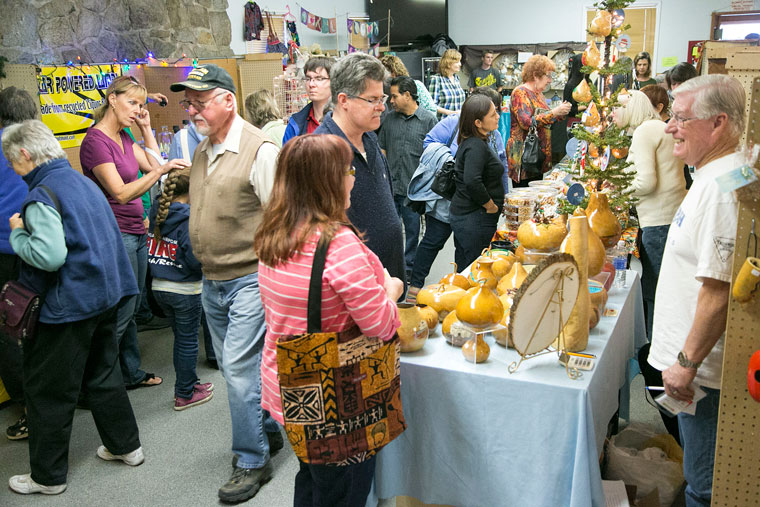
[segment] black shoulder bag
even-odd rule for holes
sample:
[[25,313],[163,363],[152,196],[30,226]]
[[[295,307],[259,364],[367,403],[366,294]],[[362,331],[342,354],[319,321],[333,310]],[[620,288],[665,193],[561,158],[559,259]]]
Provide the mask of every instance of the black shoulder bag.
[[[452,199],[456,190],[455,175],[455,161],[451,160],[448,160],[437,170],[432,184],[431,185],[431,190],[442,197],[448,200]],[[458,132],[458,128],[453,132],[446,146],[450,147],[454,138]]]
[[524,179],[533,179],[541,177],[543,173],[542,169],[545,155],[540,145],[540,140],[538,136],[535,118],[533,118],[529,129],[523,143],[523,148],[521,162],[521,168],[525,175]]

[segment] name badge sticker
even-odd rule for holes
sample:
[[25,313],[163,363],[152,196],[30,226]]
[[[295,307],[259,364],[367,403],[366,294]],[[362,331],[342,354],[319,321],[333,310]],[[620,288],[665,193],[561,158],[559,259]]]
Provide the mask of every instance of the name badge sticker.
[[744,165],[720,176],[716,180],[719,187],[722,192],[730,192],[759,180],[753,169],[748,165]]

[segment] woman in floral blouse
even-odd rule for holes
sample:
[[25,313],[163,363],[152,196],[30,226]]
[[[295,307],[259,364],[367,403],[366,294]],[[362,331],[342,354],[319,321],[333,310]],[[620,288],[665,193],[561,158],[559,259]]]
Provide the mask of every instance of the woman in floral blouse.
[[437,111],[439,120],[443,116],[453,114],[460,111],[465,100],[465,93],[460,84],[459,78],[456,73],[461,69],[461,61],[462,55],[456,49],[448,49],[444,53],[439,63],[439,74],[432,75],[429,90],[433,100],[437,106]]
[[551,155],[550,128],[551,124],[567,115],[572,105],[566,101],[550,110],[546,102],[543,92],[552,80],[551,74],[555,69],[555,65],[548,57],[541,55],[534,55],[525,64],[522,70],[522,78],[523,84],[514,89],[511,96],[511,129],[507,147],[509,174],[516,186],[526,186],[529,181],[521,167],[521,163],[524,140],[533,120],[535,120],[541,149],[545,156],[542,168],[542,173],[548,172],[551,168]]

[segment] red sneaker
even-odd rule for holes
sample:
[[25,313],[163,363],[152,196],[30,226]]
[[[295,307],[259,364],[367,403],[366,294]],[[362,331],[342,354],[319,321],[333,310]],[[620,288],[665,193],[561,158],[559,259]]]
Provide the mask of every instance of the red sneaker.
[[180,411],[198,405],[205,403],[213,397],[213,392],[205,390],[195,390],[194,388],[191,398],[183,398],[179,397],[175,398],[174,409],[176,411]]

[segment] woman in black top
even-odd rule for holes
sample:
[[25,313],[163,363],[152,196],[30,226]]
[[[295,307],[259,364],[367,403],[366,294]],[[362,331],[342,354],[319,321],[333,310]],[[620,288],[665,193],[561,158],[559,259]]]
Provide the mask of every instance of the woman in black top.
[[484,95],[473,95],[465,101],[460,115],[458,141],[459,146],[456,156],[456,191],[451,201],[450,220],[456,243],[455,260],[459,268],[463,269],[472,263],[489,244],[497,227],[497,223],[504,199],[504,190],[502,182],[503,166],[494,151],[490,149],[487,143],[488,134],[498,128],[499,116],[492,101]]

